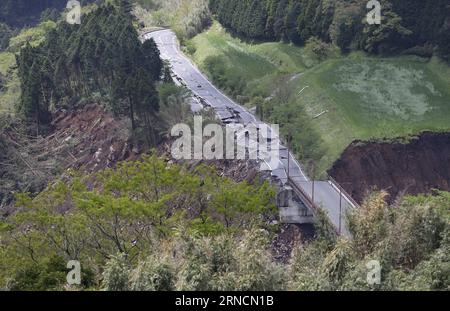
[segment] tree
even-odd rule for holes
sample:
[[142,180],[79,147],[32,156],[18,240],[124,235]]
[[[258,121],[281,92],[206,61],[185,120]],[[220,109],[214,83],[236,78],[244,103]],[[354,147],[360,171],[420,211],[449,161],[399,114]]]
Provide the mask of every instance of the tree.
[[[440,56],[449,62],[450,62],[450,36],[447,35],[450,31],[450,16],[446,21],[444,25],[442,27],[439,33],[440,33],[438,40],[438,50],[440,54]],[[450,10],[450,6],[449,5],[448,10]]]
[[[277,5],[276,8],[275,12],[274,17],[273,29],[275,37],[278,39],[289,40],[287,39],[289,38],[285,37],[286,33],[286,29],[285,18],[287,10],[288,0],[280,0]],[[274,1],[275,5],[276,1]]]
[[[29,120],[34,120],[38,125],[50,122],[50,108],[75,108],[81,101],[85,102],[98,93],[115,114],[129,116],[133,130],[143,125],[148,129],[152,128],[149,116],[157,113],[158,107],[155,83],[161,79],[163,64],[157,47],[153,39],[142,44],[131,20],[126,15],[125,9],[129,1],[120,1],[121,11],[110,5],[104,5],[84,16],[82,24],[74,26],[62,23],[48,33],[46,39],[41,45],[33,47],[29,44],[23,48],[18,60],[22,92],[21,104],[16,109]],[[153,143],[157,140],[151,134]]]
[[42,100],[48,89],[49,85],[48,77],[41,70],[42,66],[41,62],[42,60],[36,52],[34,48],[28,43],[17,58],[17,62],[19,67],[19,74],[21,77],[21,85],[22,91],[21,100],[19,106],[17,107],[19,112],[29,120],[36,122],[37,133],[39,133],[40,124],[48,124],[50,121],[50,115],[48,102]]
[[363,31],[365,37],[364,50],[380,54],[392,52],[399,49],[398,43],[403,42],[405,38],[413,34],[412,31],[404,27],[402,18],[394,12],[390,6],[386,4],[383,8],[382,22],[381,25],[366,25]]
[[320,0],[252,0],[245,1],[233,0],[210,0],[210,9],[216,16],[219,22],[232,32],[249,39],[278,40],[284,40],[299,44],[303,44],[312,37],[317,37],[327,43],[331,41],[338,46],[345,52],[352,50],[360,49],[373,53],[385,53],[401,51],[418,46],[430,45],[439,48],[441,56],[446,57],[448,49],[447,38],[448,13],[450,9],[447,0],[426,1],[414,0],[407,2],[400,0],[382,0],[384,22],[380,25],[367,25],[364,21],[367,1],[361,0],[336,1]]
[[12,34],[12,30],[6,24],[0,23],[0,51],[2,51],[6,49],[8,47],[9,43],[9,39],[11,38]]
[[[141,161],[124,163],[115,168],[91,175],[71,172],[61,181],[52,184],[44,192],[33,198],[26,194],[18,195],[15,214],[0,220],[0,289],[61,289],[65,281],[67,261],[75,258],[83,262],[83,289],[130,290],[231,290],[253,291],[293,289],[291,290],[448,290],[450,286],[448,261],[450,242],[450,193],[437,191],[431,195],[404,198],[391,206],[385,203],[383,193],[374,193],[351,215],[349,227],[354,240],[338,239],[326,223],[324,214],[316,225],[317,239],[295,247],[291,262],[287,264],[277,262],[271,253],[272,227],[265,221],[256,221],[265,213],[263,208],[254,209],[254,205],[262,205],[261,199],[267,191],[264,186],[227,181],[220,185],[221,179],[208,165],[191,168],[168,163],[164,158],[148,157]],[[367,283],[367,265],[368,260],[378,260],[382,267],[381,284],[374,286]],[[228,229],[220,211],[225,204],[236,213],[231,220]],[[241,199],[241,205],[233,201],[233,193]],[[102,284],[96,284],[94,279],[103,279]],[[244,189],[248,194],[242,194],[239,189]],[[94,275],[92,271],[105,271]]]
[[66,274],[67,274],[66,263],[61,257],[55,256],[50,257],[42,263],[36,264],[30,264],[24,267],[13,276],[10,284],[9,285],[9,290],[16,291],[26,291],[24,290],[33,291],[56,290],[61,290],[65,282]]
[[284,281],[285,275],[281,266],[272,261],[271,255],[267,250],[269,241],[263,230],[252,229],[243,233],[242,237],[237,238],[229,234],[224,234],[210,239],[182,236],[183,240],[184,257],[180,269],[176,286],[178,290],[200,290],[229,291],[233,290],[244,291],[261,291],[280,290],[284,289]]
[[60,13],[58,9],[52,8],[48,8],[42,12],[40,17],[40,21],[43,22],[49,20],[55,22],[57,21],[60,16]]
[[163,61],[160,57],[160,53],[155,41],[151,38],[143,43],[142,52],[145,58],[147,67],[148,67],[151,74],[151,78],[155,81],[161,80],[160,79],[164,65]]
[[132,4],[130,0],[115,0],[115,3],[118,8],[120,13],[125,15],[131,18],[131,13],[133,8]]

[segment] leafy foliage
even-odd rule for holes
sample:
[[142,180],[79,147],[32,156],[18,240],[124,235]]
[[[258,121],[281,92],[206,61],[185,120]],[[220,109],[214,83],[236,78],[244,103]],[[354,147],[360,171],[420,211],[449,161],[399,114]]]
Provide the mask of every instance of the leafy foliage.
[[[108,261],[103,274],[104,288],[111,290],[129,290],[171,289],[175,283],[170,267],[162,264],[158,249],[176,237],[175,227],[184,228],[189,236],[198,234],[199,238],[228,233],[233,234],[254,226],[262,227],[266,218],[274,214],[274,191],[266,184],[250,185],[245,182],[237,183],[225,178],[221,178],[207,166],[201,166],[192,172],[181,166],[168,164],[165,160],[152,156],[137,162],[122,163],[115,169],[109,169],[91,176],[81,176],[76,172],[71,173],[70,181],[58,181],[33,199],[24,193],[17,198],[17,212],[1,223],[0,243],[1,270],[0,279],[3,286],[13,281],[20,284],[22,267],[40,270],[50,256],[56,256],[67,260],[80,260],[86,270],[104,265]],[[31,286],[39,286],[40,278],[37,274],[35,278],[27,279]],[[132,267],[141,258],[146,258],[138,268],[139,272],[131,273]],[[132,286],[128,282],[129,278],[133,280]],[[12,276],[13,280],[7,281]]]
[[157,256],[152,256],[143,261],[131,272],[130,281],[132,285],[131,289],[135,291],[170,291],[175,289],[174,283],[175,277],[173,267],[164,260],[159,259]]
[[[448,250],[449,245],[448,241],[450,206],[448,193],[440,192],[432,196],[409,197],[391,207],[385,203],[386,193],[373,193],[362,206],[360,210],[355,210],[349,220],[350,228],[353,236],[352,240],[340,239],[334,245],[322,239],[313,242],[303,249],[296,251],[292,259],[291,268],[294,275],[291,286],[298,290],[449,290],[449,284],[448,274],[450,260]],[[366,279],[369,270],[365,265],[371,260],[376,260],[380,262],[381,268],[381,284],[369,285]]]
[[31,28],[26,28],[22,30],[15,36],[10,39],[9,46],[7,50],[12,52],[17,53],[28,44],[35,47],[41,44],[45,41],[47,33],[56,27],[56,23],[52,21],[47,20]]
[[[139,162],[126,163],[117,169],[85,177],[73,175],[70,182],[58,182],[34,199],[21,194],[18,205],[22,208],[0,224],[0,278],[2,286],[7,289],[63,289],[66,270],[62,263],[74,258],[82,261],[82,288],[113,290],[332,290],[450,290],[449,268],[450,194],[442,191],[426,196],[406,197],[394,206],[387,206],[384,193],[373,193],[359,209],[348,219],[353,239],[338,239],[326,229],[323,221],[317,224],[318,238],[295,249],[289,264],[277,264],[269,251],[271,237],[260,214],[271,213],[272,206],[260,201],[264,186],[254,185],[239,205],[227,205],[240,216],[232,219],[228,228],[220,209],[225,203],[224,192],[233,196],[245,184],[239,183],[220,185],[220,180],[206,167],[190,172],[179,166],[169,165],[162,159],[151,157]],[[371,285],[367,281],[368,269],[366,265],[370,260],[378,260],[381,266],[381,284]],[[242,202],[252,202],[252,207],[243,207]],[[274,194],[264,191],[269,199]]]
[[124,254],[120,254],[112,257],[106,264],[103,274],[103,283],[105,291],[125,291],[129,290],[129,286],[128,281],[130,271],[129,265]]
[[[157,256],[153,255],[141,261],[133,270],[129,271],[125,263],[114,257],[107,263],[104,276],[103,282],[106,289],[111,289],[111,284],[117,284],[112,288],[125,290],[129,288],[136,290],[188,290],[192,291],[203,290],[238,290],[242,291],[269,290],[280,290],[284,288],[283,280],[286,276],[281,265],[277,264],[272,261],[270,253],[266,251],[268,243],[265,231],[252,229],[243,233],[240,238],[227,233],[212,237],[203,237],[181,232],[177,238],[171,241],[171,247],[175,250],[162,248],[158,251],[165,256]],[[176,256],[169,256],[168,252],[173,253],[177,252]]]
[[280,124],[280,133],[287,143],[288,141],[290,146],[300,160],[307,161],[312,161],[320,159],[323,155],[325,151],[323,146],[321,137],[312,126],[312,121],[300,106],[296,105],[296,94],[291,91],[289,86],[282,86],[275,94],[274,98],[265,102],[259,107],[258,111],[263,118],[275,124]]
[[[180,229],[176,239],[170,241],[170,247],[159,250],[157,256],[152,256],[148,259],[151,263],[147,269],[143,269],[147,260],[142,261],[129,275],[128,282],[132,287],[137,275],[152,275],[151,279],[166,279],[171,285],[174,281],[176,290],[280,290],[284,289],[297,290],[448,290],[450,285],[448,276],[449,266],[448,240],[449,226],[449,193],[438,193],[434,196],[406,198],[393,209],[384,202],[385,194],[374,194],[366,200],[361,210],[355,212],[350,222],[359,224],[351,227],[356,240],[341,239],[335,240],[323,235],[314,241],[294,250],[291,262],[286,265],[276,264],[269,253],[265,251],[268,244],[267,236],[264,231],[253,229],[241,232],[239,237],[226,234],[205,238]],[[369,270],[365,264],[374,259],[381,263],[381,284],[370,285],[367,280]],[[368,229],[378,237],[378,242],[365,243],[361,250],[361,234],[365,235]],[[413,223],[427,223],[432,230],[419,226],[412,229],[408,223],[411,218],[421,221]],[[404,258],[400,261],[390,255],[401,253]],[[405,234],[395,236],[391,231],[395,229]],[[421,241],[434,241],[426,248]],[[154,269],[157,265],[164,266],[157,274]],[[369,252],[366,247],[367,243],[375,245]],[[408,216],[412,209],[417,216]],[[390,214],[386,219],[379,215]],[[412,266],[407,262],[416,262]],[[415,251],[404,251],[409,248]],[[418,249],[413,243],[418,243]]]

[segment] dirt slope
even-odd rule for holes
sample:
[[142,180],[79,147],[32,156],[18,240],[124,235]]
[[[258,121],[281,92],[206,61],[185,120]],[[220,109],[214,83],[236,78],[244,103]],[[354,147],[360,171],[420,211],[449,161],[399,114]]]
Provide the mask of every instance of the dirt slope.
[[434,133],[426,132],[406,142],[398,140],[393,142],[367,142],[355,141],[344,151],[341,157],[328,173],[334,178],[360,203],[369,190],[384,189],[390,193],[390,201],[396,200],[397,195],[426,193],[433,189],[438,189],[450,191],[450,133]]
[[13,122],[0,135],[3,144],[0,148],[0,206],[10,203],[14,192],[23,191],[34,193],[40,192],[48,183],[69,168],[82,168],[90,173],[111,166],[120,161],[136,159],[142,150],[133,146],[126,121],[115,118],[100,105],[93,104],[76,111],[68,112],[58,112],[53,116],[52,129],[50,135],[35,137],[27,135],[26,125],[19,121]]
[[[129,160],[137,160],[140,156],[148,151],[147,147],[136,145],[131,137],[130,126],[128,119],[117,119],[100,105],[90,104],[78,110],[72,111],[61,111],[54,114],[50,133],[44,136],[34,137],[27,135],[26,126],[18,121],[10,125],[4,132],[0,132],[0,209],[11,202],[14,192],[25,192],[37,193],[44,189],[46,185],[70,168],[82,170],[88,172],[95,172],[108,167],[114,167],[116,163]],[[193,168],[202,163],[215,167],[219,176],[226,176],[238,181],[246,180],[252,182],[259,179],[258,163],[250,161],[180,161]],[[170,147],[173,140],[165,138],[158,147],[158,152],[170,159]]]
[[56,148],[62,153],[66,153],[66,158],[70,167],[77,168],[82,167],[88,171],[96,171],[104,168],[113,166],[117,162],[125,160],[136,159],[140,153],[140,149],[134,146],[130,139],[131,135],[128,124],[124,120],[116,119],[101,106],[96,104],[86,106],[80,110],[69,113],[62,112],[56,115],[53,122],[55,129],[53,134],[44,140],[52,148]]

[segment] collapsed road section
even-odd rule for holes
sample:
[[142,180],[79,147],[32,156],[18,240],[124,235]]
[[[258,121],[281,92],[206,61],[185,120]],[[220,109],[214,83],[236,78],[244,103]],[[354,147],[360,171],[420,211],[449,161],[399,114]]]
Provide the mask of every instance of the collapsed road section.
[[[244,125],[253,124],[258,128],[262,123],[249,111],[235,102],[216,88],[180,50],[176,35],[169,29],[143,34],[143,40],[153,39],[156,43],[163,59],[170,62],[176,80],[193,92],[200,103],[212,108],[224,123],[236,122]],[[272,177],[277,178],[283,185],[294,184],[293,190],[301,197],[308,196],[308,202],[303,202],[307,206],[310,201],[313,206],[322,208],[328,215],[330,221],[338,233],[349,236],[345,220],[347,212],[355,207],[353,200],[343,193],[338,185],[331,181],[312,181],[305,174],[300,164],[285,146],[280,146],[280,151],[276,161],[277,165],[270,164],[267,168],[271,171]],[[301,193],[297,193],[296,189],[301,189]],[[314,209],[310,209],[310,213],[314,214]]]

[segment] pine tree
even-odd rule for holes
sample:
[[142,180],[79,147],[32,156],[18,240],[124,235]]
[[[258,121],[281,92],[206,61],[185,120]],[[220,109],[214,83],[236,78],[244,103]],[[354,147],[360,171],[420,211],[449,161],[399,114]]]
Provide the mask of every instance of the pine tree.
[[297,44],[302,43],[301,38],[298,32],[297,27],[297,20],[302,8],[299,2],[294,2],[289,5],[286,16],[285,21],[286,36],[288,39],[290,41]]
[[150,40],[145,41],[142,46],[142,52],[145,58],[147,65],[147,66],[151,72],[151,76],[153,80],[154,81],[158,81],[160,79],[164,65],[163,62],[160,57],[160,53],[158,48],[154,40],[150,38]]
[[274,33],[277,39],[283,39],[283,40],[287,39],[285,36],[286,31],[285,27],[285,23],[284,19],[286,15],[287,6],[288,4],[288,0],[280,0],[276,8],[275,15],[275,19],[273,27],[274,27]]
[[115,0],[115,3],[118,8],[120,13],[127,16],[131,18],[131,13],[133,9],[133,6],[130,0]]

